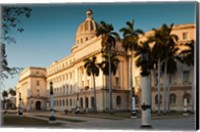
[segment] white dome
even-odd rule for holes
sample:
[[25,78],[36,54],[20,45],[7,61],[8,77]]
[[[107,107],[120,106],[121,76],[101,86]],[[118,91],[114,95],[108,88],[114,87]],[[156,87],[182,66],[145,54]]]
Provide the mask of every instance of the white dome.
[[92,15],[92,9],[91,11],[90,9],[86,11],[86,19],[83,23],[82,22],[79,26],[76,33],[76,44],[78,44],[78,45],[83,43],[87,41],[96,36],[95,33],[96,35],[97,23],[93,20]]

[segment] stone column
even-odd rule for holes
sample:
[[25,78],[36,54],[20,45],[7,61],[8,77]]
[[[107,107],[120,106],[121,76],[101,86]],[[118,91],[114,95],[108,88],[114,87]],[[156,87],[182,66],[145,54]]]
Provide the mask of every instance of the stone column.
[[54,83],[50,82],[50,114],[49,123],[51,124],[55,124],[56,122],[55,112],[54,107],[54,102],[53,89],[53,84]]
[[141,128],[148,129],[152,128],[151,123],[151,90],[149,80],[149,75],[150,73],[148,67],[148,52],[144,50],[141,56],[141,70],[142,70],[141,74],[142,78],[142,82],[140,83],[142,83],[141,88],[142,86],[142,91],[141,96],[142,94],[141,107],[142,113],[141,124]]

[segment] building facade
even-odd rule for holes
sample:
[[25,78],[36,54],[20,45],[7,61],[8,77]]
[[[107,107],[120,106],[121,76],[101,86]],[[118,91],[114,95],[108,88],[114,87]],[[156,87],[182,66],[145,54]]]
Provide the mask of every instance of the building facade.
[[[17,87],[17,99],[16,104],[19,105],[19,92],[22,93],[23,108],[27,110],[45,110],[49,109],[49,96],[50,82],[53,82],[54,98],[55,110],[60,111],[68,110],[73,111],[77,106],[77,100],[79,100],[81,109],[88,111],[93,110],[94,103],[93,86],[93,81],[92,77],[88,76],[84,67],[84,59],[91,58],[94,54],[97,58],[97,62],[101,62],[103,60],[102,53],[101,37],[96,37],[95,33],[98,25],[93,19],[91,10],[86,10],[86,18],[84,22],[79,25],[75,39],[75,43],[71,50],[71,54],[70,54],[64,58],[54,62],[46,68],[31,67],[27,68],[20,74],[20,78]],[[116,111],[125,111],[130,109],[130,96],[129,77],[130,59],[126,52],[122,48],[121,43],[117,42],[116,48],[118,57],[120,61],[116,75],[112,75],[112,89],[113,109]],[[177,62],[178,64],[178,71],[171,77],[169,82],[171,87],[170,94],[171,109],[176,110],[183,110],[183,95],[187,92],[189,100],[189,104],[188,108],[191,109],[192,84],[193,68]],[[104,75],[102,71],[100,71],[99,75],[96,79],[96,86],[97,108],[98,111],[107,111],[109,108],[109,100],[108,77]],[[195,28],[194,24],[174,25],[173,33],[179,36],[179,42],[182,43],[191,40],[195,40]],[[141,84],[140,69],[135,66],[135,57],[133,60],[133,83],[135,88],[135,92],[137,96],[136,107],[140,109]],[[157,103],[155,99],[157,95],[156,86],[156,78],[153,72],[151,76],[152,96],[152,109],[157,110]],[[146,35],[140,39],[142,40],[152,34],[152,30],[144,34]],[[161,75],[161,94],[163,94],[162,90],[163,84],[163,75]],[[161,110],[163,106],[163,102],[161,100]]]

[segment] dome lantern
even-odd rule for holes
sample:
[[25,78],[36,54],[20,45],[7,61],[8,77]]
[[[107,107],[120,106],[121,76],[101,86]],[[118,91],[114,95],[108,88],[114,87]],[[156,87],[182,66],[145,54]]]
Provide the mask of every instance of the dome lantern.
[[91,9],[88,9],[86,12],[86,17],[85,21],[80,24],[77,29],[75,40],[76,45],[78,46],[83,44],[87,41],[88,41],[96,36],[97,23],[94,20],[92,16],[93,12]]
[[92,18],[92,13],[93,13],[91,9],[88,9],[86,12],[86,18]]

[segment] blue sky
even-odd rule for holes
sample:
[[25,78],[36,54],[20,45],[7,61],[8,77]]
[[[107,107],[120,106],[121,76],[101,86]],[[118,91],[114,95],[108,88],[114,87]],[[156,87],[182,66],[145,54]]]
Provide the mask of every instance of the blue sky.
[[[16,38],[17,42],[16,44],[11,44],[6,47],[8,57],[8,61],[10,66],[21,67],[25,68],[29,66],[46,67],[50,65],[53,61],[58,60],[66,56],[71,53],[71,48],[74,44],[74,39],[78,26],[84,21],[86,17],[85,12],[88,8],[93,10],[93,16],[94,20],[98,23],[103,20],[107,23],[111,23],[114,27],[115,31],[119,32],[119,29],[125,26],[125,22],[130,20],[135,19],[135,28],[139,28],[145,31],[148,31],[154,28],[160,27],[163,23],[168,24],[175,23],[173,24],[195,23],[195,2],[173,2],[169,3],[165,2],[153,3],[147,3],[143,2],[141,3],[124,3],[96,4],[92,3],[76,4],[53,4],[49,5],[47,4],[27,5],[33,9],[31,17],[29,19],[21,18],[21,23],[25,30],[23,33],[19,33],[13,32],[13,36]],[[16,77],[8,79],[4,83],[4,89],[13,88],[16,86],[18,79],[17,75]]]

